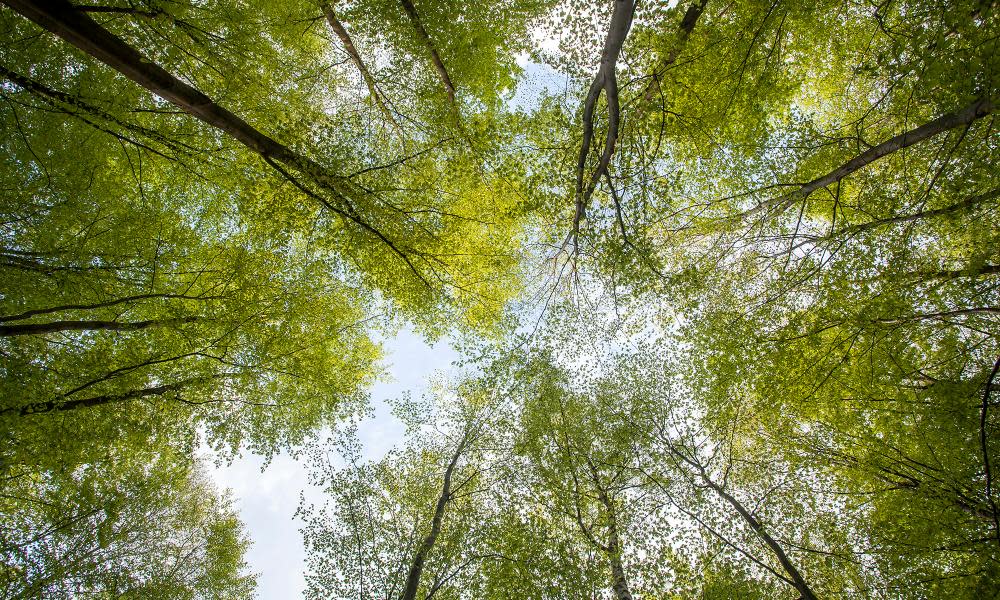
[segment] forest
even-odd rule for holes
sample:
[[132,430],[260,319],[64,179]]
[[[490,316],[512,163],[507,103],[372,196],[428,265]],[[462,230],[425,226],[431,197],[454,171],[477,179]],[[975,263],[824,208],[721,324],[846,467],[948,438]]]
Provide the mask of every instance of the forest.
[[[409,600],[506,599],[1000,599],[1000,144],[992,112],[1000,98],[1000,3],[992,0],[104,0],[0,0],[0,598],[242,599],[255,597],[259,568],[246,558],[253,541],[231,494],[214,483],[204,450],[225,461],[286,454],[305,466],[323,501],[302,497],[296,518],[306,553],[305,598]],[[390,404],[405,433],[385,454],[371,457],[360,440],[373,413],[372,386],[386,377],[386,343],[404,329],[457,348],[462,358],[420,393],[404,394]]]

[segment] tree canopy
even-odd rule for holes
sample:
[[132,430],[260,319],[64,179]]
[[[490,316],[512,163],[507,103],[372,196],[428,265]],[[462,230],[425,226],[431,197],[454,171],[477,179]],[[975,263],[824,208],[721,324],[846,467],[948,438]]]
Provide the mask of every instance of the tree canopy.
[[[207,444],[223,457],[288,452],[307,465],[328,501],[300,504],[308,598],[446,598],[1000,598],[1000,406],[1000,145],[993,114],[1000,97],[1000,11],[993,1],[682,0],[678,2],[534,0],[470,3],[447,0],[2,0],[0,10],[0,373],[0,590],[3,597],[244,598],[255,593],[246,532],[226,492],[212,486],[200,458]],[[382,343],[405,325],[429,339],[455,339],[465,357],[425,398],[399,398],[394,409],[408,436],[384,456],[367,456],[359,440],[372,386],[385,372]]]

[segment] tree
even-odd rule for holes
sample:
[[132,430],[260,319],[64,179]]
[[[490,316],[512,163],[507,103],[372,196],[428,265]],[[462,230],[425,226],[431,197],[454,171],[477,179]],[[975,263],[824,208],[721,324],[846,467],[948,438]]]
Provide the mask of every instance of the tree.
[[396,449],[378,461],[363,461],[358,441],[349,435],[338,444],[345,464],[337,467],[329,456],[332,449],[319,443],[312,451],[318,465],[315,480],[331,498],[325,507],[301,505],[309,567],[307,596],[314,597],[352,597],[373,595],[390,600],[454,596],[473,584],[469,574],[479,562],[499,558],[489,550],[496,506],[490,497],[495,474],[490,473],[497,433],[499,400],[477,381],[467,381],[438,391],[438,409],[426,404],[402,402],[397,408],[412,436],[407,447]]
[[215,491],[198,464],[166,452],[134,452],[110,456],[100,462],[41,474],[15,470],[6,470],[3,502],[4,524],[0,532],[3,564],[1,581],[4,598],[66,598],[109,595],[128,598],[251,598],[256,581],[248,571],[243,555],[250,543],[228,499]]

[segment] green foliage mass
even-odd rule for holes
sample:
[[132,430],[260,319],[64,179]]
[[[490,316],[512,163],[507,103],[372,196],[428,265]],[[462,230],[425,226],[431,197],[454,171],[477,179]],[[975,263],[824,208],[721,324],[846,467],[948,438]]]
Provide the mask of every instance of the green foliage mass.
[[[556,1],[346,0],[341,2],[249,0],[4,0],[0,15],[0,597],[245,598],[255,589],[245,555],[249,540],[228,498],[212,488],[198,458],[208,445],[226,461],[248,451],[270,457],[286,450],[306,462],[327,503],[301,503],[309,598],[526,598],[996,598],[1000,587],[1000,416],[1000,148],[993,114],[1000,99],[1000,14],[995,2],[702,0],[673,3]],[[381,343],[405,324],[427,337],[461,341],[464,369],[423,398],[395,404],[408,437],[382,458],[367,456],[357,429],[371,411],[367,392],[383,372]]]

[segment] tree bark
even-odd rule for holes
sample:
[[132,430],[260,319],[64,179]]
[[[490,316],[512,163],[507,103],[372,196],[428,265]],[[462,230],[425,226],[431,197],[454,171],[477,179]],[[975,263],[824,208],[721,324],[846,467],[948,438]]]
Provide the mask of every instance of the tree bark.
[[424,27],[417,11],[411,0],[400,0],[401,3],[420,39],[428,50],[437,73],[447,93],[450,102],[454,105],[456,91],[448,72],[437,51],[436,47]]
[[804,200],[814,192],[837,182],[881,158],[957,127],[970,124],[992,113],[995,105],[990,98],[980,98],[960,110],[945,114],[925,124],[896,136],[862,153],[826,174],[802,185],[794,191],[769,201],[764,202],[740,216],[745,217],[776,207],[779,214],[798,201]]
[[0,325],[0,337],[8,337],[30,335],[41,335],[66,331],[92,331],[97,330],[120,331],[130,331],[141,330],[154,327],[165,327],[204,320],[204,317],[192,316],[179,318],[147,320],[134,322],[104,321],[99,320],[85,321],[57,321],[46,323],[36,323],[12,325]]
[[466,430],[447,467],[444,475],[441,494],[438,498],[432,520],[431,530],[419,546],[411,564],[400,600],[415,600],[419,585],[420,579],[427,556],[432,549],[440,532],[447,504],[451,499],[451,479],[458,461],[465,449],[469,438],[469,431]]
[[330,3],[323,3],[322,9],[329,25],[340,40],[345,50],[359,72],[368,89],[370,97],[387,121],[398,129],[401,127],[389,110],[383,99],[382,94],[373,76],[357,50],[352,39],[344,26],[339,20],[333,7]]
[[14,413],[22,417],[27,415],[72,410],[109,404],[153,396],[160,396],[174,391],[178,391],[194,383],[206,380],[210,378],[192,378],[169,384],[135,390],[119,394],[107,394],[81,399],[65,399],[34,403],[20,407],[15,407],[3,409],[0,414]]

